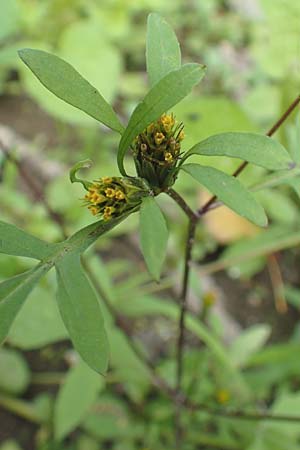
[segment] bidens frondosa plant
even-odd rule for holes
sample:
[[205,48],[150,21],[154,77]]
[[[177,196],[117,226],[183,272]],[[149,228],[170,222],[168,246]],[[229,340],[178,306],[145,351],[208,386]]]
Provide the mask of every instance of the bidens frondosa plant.
[[[86,190],[84,201],[97,220],[60,243],[46,243],[4,222],[0,222],[0,251],[7,254],[23,256],[40,260],[37,266],[27,272],[0,284],[0,341],[4,340],[15,317],[28,295],[44,274],[54,266],[57,274],[57,298],[59,310],[74,346],[85,362],[94,370],[103,373],[107,370],[109,356],[107,338],[98,299],[81,265],[81,255],[96,240],[131,214],[140,211],[140,239],[142,252],[151,275],[159,281],[165,257],[168,237],[168,228],[165,218],[155,198],[162,193],[169,195],[187,215],[189,222],[184,264],[184,273],[179,303],[178,341],[176,347],[176,379],[175,388],[157,376],[152,364],[145,365],[152,374],[151,379],[168,394],[179,412],[190,403],[182,389],[183,357],[186,303],[191,258],[196,226],[203,214],[209,211],[207,204],[196,212],[192,210],[180,194],[173,189],[174,183],[182,170],[214,195],[208,205],[215,208],[223,203],[240,215],[260,226],[267,226],[267,218],[264,210],[250,188],[246,188],[238,179],[212,167],[205,166],[195,161],[195,156],[225,156],[246,161],[241,168],[250,162],[271,171],[280,170],[281,176],[271,175],[266,182],[256,186],[256,190],[275,185],[298,173],[295,164],[284,147],[270,137],[252,133],[224,133],[215,135],[197,143],[190,149],[184,148],[184,137],[183,124],[175,119],[171,111],[176,104],[189,94],[202,79],[206,69],[203,65],[192,63],[182,65],[179,44],[173,31],[165,21],[156,14],[151,14],[148,21],[146,57],[150,88],[142,101],[137,105],[125,128],[113,109],[96,89],[69,64],[58,57],[40,50],[24,49],[19,52],[21,58],[45,87],[57,96],[120,134],[117,162],[121,177],[99,172],[99,179],[93,182],[81,180],[76,175],[77,171],[86,167],[86,161],[78,164],[70,171],[71,182],[81,182]],[[134,160],[137,173],[128,174],[125,167],[127,151]],[[299,102],[298,97],[268,135],[273,133]],[[181,438],[180,413],[177,417],[178,443]],[[186,163],[193,154],[193,163]]]

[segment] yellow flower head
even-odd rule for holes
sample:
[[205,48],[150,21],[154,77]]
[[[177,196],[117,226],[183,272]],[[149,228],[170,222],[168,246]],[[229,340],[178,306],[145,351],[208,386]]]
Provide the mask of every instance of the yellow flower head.
[[154,138],[156,145],[160,145],[164,140],[165,139],[165,135],[163,133],[159,132],[157,132],[154,137]]

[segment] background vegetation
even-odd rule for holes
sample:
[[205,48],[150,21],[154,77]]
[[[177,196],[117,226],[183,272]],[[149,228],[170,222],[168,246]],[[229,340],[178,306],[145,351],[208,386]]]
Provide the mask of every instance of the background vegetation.
[[[292,0],[173,1],[51,0],[0,0],[0,178],[0,219],[9,221],[50,242],[58,241],[92,221],[89,212],[81,206],[82,188],[69,184],[67,170],[80,159],[92,158],[95,162],[90,178],[118,174],[115,165],[117,137],[80,112],[61,102],[43,88],[16,56],[21,47],[39,48],[53,52],[70,62],[111,102],[122,117],[126,119],[147,89],[144,52],[147,14],[154,10],[166,17],[175,30],[181,43],[183,58],[207,64],[208,70],[204,81],[194,94],[174,108],[177,118],[185,123],[186,147],[214,133],[225,131],[253,131],[265,133],[299,93],[300,69],[300,4]],[[282,187],[261,191],[258,196],[270,219],[270,226],[262,231],[223,207],[208,214],[197,232],[189,310],[184,388],[204,409],[185,413],[184,422],[187,431],[185,449],[300,450],[300,424],[284,421],[248,420],[226,416],[228,410],[300,415],[300,375],[298,314],[300,305],[299,248],[300,241],[299,208],[300,182],[294,179]],[[152,386],[151,374],[133,352],[126,337],[104,308],[111,349],[111,368],[106,378],[100,378],[80,363],[68,340],[54,301],[54,275],[52,271],[30,297],[15,322],[5,345],[0,351],[0,450],[24,449],[89,450],[99,449],[130,450],[174,448],[173,404]],[[121,315],[122,326],[158,368],[159,375],[171,383],[174,378],[174,344],[176,339],[177,295],[187,220],[166,195],[160,201],[172,231],[164,274],[160,284],[153,283],[146,272],[137,243],[137,220],[134,215],[100,240],[89,254],[89,262],[101,293]],[[295,161],[300,162],[300,125],[297,111],[275,136],[287,147]],[[194,207],[202,205],[209,195],[181,174],[176,186]],[[0,255],[0,280],[29,269],[31,263],[26,259]],[[252,184],[261,177],[262,169],[248,167],[242,176],[245,183]],[[238,162],[218,158],[213,164],[231,174]]]

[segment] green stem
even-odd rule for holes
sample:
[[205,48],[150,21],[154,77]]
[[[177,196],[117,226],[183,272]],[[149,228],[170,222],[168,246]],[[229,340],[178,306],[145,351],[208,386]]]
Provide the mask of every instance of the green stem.
[[19,399],[2,394],[0,396],[0,405],[11,412],[18,415],[27,420],[34,423],[40,424],[42,421],[38,416],[31,405],[29,403]]

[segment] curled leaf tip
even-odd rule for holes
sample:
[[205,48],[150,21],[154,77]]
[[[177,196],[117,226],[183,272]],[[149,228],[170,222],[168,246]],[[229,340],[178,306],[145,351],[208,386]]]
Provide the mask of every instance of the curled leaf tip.
[[77,172],[82,169],[87,169],[91,167],[93,163],[90,159],[85,159],[87,160],[80,161],[74,165],[71,169],[69,174],[71,183],[73,183],[78,182],[82,184],[87,191],[93,183],[90,182],[77,177]]

